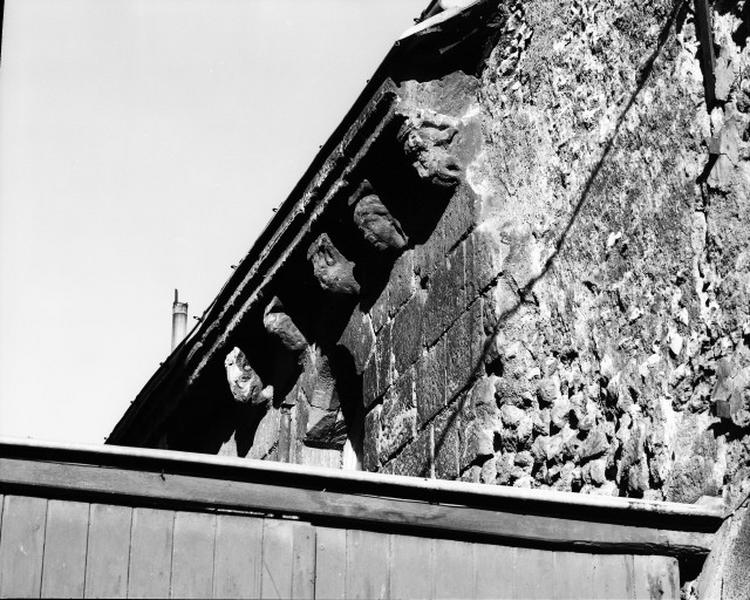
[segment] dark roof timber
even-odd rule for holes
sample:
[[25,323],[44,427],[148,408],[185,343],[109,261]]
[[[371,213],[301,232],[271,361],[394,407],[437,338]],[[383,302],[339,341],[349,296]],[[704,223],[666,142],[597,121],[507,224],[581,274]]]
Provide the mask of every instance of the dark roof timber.
[[295,249],[309,237],[310,228],[324,214],[334,197],[348,192],[359,183],[356,176],[358,166],[374,141],[399,118],[397,109],[400,102],[398,82],[410,79],[431,79],[457,69],[469,70],[476,67],[491,35],[490,31],[497,31],[497,21],[494,17],[504,9],[495,1],[477,0],[463,9],[456,8],[436,13],[433,1],[426,12],[429,17],[408,30],[397,40],[340,124],[322,147],[308,168],[204,314],[198,324],[152,376],[116,425],[106,442],[111,444],[153,446],[160,427],[220,352],[227,350],[228,341],[247,315],[264,297],[264,290]]

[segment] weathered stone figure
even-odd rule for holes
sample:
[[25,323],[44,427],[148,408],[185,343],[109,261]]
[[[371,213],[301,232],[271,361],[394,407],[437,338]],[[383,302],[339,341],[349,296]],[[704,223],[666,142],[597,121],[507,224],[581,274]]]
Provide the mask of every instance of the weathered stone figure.
[[308,251],[307,256],[313,267],[313,272],[322,289],[331,292],[341,294],[359,294],[360,287],[353,274],[354,263],[346,259],[333,244],[328,235],[323,233],[311,245]]
[[239,348],[234,347],[227,356],[224,363],[231,393],[235,400],[243,404],[249,404],[259,406],[265,404],[272,398],[273,388],[269,386],[264,388],[260,377],[249,364],[245,355]]
[[400,250],[408,244],[408,239],[397,219],[389,212],[377,194],[369,193],[358,200],[354,210],[353,217],[355,224],[369,243],[378,250],[383,251],[390,249]]
[[293,352],[299,352],[307,347],[307,341],[303,335],[286,312],[281,302],[278,297],[274,297],[267,306],[264,312],[263,322],[265,328],[268,333],[277,338],[284,347]]
[[434,185],[442,187],[452,187],[458,184],[461,174],[461,167],[458,161],[450,152],[448,147],[457,133],[457,121],[445,115],[423,111],[419,111],[416,115],[410,116],[402,126],[398,135],[398,139],[403,145],[404,153],[412,163],[420,178]]

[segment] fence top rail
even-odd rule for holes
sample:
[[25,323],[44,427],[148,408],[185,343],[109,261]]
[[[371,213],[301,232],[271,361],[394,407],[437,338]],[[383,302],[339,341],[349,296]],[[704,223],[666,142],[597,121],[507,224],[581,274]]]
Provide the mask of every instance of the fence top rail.
[[239,479],[244,480],[293,482],[294,487],[326,490],[351,488],[366,494],[410,497],[434,494],[436,502],[447,494],[453,500],[468,505],[496,500],[504,505],[530,503],[536,506],[547,506],[552,513],[556,508],[579,509],[584,513],[589,509],[615,513],[626,512],[632,515],[639,513],[654,517],[699,519],[719,522],[725,517],[725,509],[718,503],[690,504],[536,489],[527,489],[498,485],[492,485],[345,470],[177,451],[114,446],[62,443],[4,437],[0,437],[0,458],[30,458],[34,460],[121,467],[140,470],[153,470],[158,463],[161,469],[200,476],[208,475],[227,480]]

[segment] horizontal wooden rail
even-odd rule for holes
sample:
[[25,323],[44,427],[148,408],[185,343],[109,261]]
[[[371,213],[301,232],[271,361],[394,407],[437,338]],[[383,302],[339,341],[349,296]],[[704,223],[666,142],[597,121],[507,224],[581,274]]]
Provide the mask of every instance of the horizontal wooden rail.
[[641,554],[698,555],[709,552],[713,534],[722,522],[721,511],[708,507],[593,496],[371,474],[175,452],[107,447],[92,447],[0,441],[0,492],[107,502],[136,506],[159,506],[205,511],[221,510],[300,518],[315,522],[462,539],[496,539],[508,544]]

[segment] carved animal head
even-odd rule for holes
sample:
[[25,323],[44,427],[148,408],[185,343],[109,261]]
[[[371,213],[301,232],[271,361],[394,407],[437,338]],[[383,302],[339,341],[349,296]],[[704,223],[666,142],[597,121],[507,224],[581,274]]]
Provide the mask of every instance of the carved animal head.
[[328,235],[323,232],[311,245],[308,251],[307,256],[312,265],[314,274],[322,289],[335,293],[346,294],[359,294],[360,287],[353,274],[354,263],[346,259],[333,244]]
[[261,379],[248,362],[245,354],[239,348],[234,347],[226,357],[224,362],[227,378],[232,395],[236,401],[245,404],[260,405],[265,404],[268,400],[268,393],[264,394],[264,390]]
[[440,187],[454,187],[460,180],[462,168],[459,162],[450,152],[450,145],[458,131],[456,125],[458,121],[444,115],[435,114],[427,116],[420,113],[407,119],[399,131],[398,138],[403,145],[405,156],[410,159],[420,178]]
[[263,320],[264,326],[268,333],[278,339],[284,347],[293,352],[299,352],[307,347],[308,343],[304,336],[296,326],[291,318],[285,311],[283,305],[278,297],[274,297],[265,308]]

